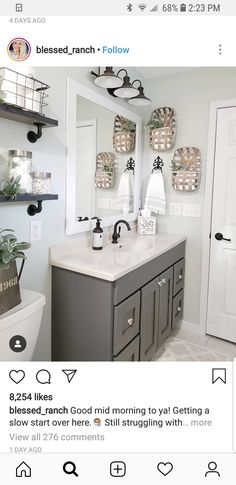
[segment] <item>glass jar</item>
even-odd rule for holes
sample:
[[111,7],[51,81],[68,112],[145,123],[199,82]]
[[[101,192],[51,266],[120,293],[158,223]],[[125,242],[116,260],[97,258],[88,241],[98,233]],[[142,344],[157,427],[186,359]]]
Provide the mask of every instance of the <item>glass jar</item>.
[[50,193],[51,187],[51,173],[49,172],[38,172],[34,171],[36,172],[31,172],[32,182],[32,193],[35,194],[46,194]]
[[32,189],[32,180],[30,175],[32,162],[32,151],[20,150],[16,149],[14,150],[9,150],[8,155],[9,153],[9,178],[15,178],[20,176],[20,182],[19,180],[20,187],[19,189],[20,193],[31,193]]

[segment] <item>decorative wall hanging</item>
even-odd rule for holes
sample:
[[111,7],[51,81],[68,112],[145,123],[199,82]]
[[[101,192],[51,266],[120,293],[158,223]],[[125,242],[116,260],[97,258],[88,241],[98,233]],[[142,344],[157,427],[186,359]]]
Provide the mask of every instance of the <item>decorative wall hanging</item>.
[[168,107],[160,107],[162,108],[155,109],[152,113],[148,124],[150,131],[149,137],[149,141],[150,147],[154,150],[161,151],[165,151],[170,149],[174,146],[176,133],[176,127],[175,112],[172,108]]
[[201,157],[199,149],[194,147],[182,147],[175,150],[174,156],[172,162],[172,185],[175,190],[182,191],[190,192],[194,191],[198,188],[200,181]]
[[102,152],[97,155],[96,164],[95,180],[95,184],[97,188],[108,189],[113,188],[113,187],[115,183],[115,155],[111,152]]
[[135,142],[136,128],[135,123],[121,116],[117,115],[114,121],[114,125],[113,146],[115,151],[121,153],[130,153],[134,151],[135,147]]

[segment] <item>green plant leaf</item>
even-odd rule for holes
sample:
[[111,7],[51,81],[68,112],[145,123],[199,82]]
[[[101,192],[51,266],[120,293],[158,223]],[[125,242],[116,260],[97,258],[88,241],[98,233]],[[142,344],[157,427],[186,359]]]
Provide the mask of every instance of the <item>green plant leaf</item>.
[[10,254],[6,252],[5,251],[2,255],[2,261],[4,264],[8,264],[11,260],[11,254]]

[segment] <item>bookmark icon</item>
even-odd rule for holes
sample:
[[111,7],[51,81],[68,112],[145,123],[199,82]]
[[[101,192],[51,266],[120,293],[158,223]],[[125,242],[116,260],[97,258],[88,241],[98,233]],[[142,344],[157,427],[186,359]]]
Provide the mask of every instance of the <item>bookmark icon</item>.
[[77,371],[78,370],[66,369],[61,371],[66,375],[66,376],[69,384],[71,382],[75,375]]

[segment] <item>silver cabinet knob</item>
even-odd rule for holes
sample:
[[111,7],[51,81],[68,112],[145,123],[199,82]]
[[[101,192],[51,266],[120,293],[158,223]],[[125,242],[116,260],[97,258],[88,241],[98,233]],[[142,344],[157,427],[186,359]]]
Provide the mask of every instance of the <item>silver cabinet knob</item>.
[[181,274],[179,274],[178,277],[179,280],[182,280],[183,279],[183,275]]
[[160,286],[163,286],[163,284],[162,280],[160,281],[159,281],[156,283]]
[[166,278],[163,278],[162,281],[163,284],[166,284],[166,280],[167,282]]
[[127,323],[130,325],[128,326],[132,326],[134,323],[134,319],[132,318],[128,319],[127,318]]
[[177,309],[178,312],[181,312],[182,308],[180,305]]

